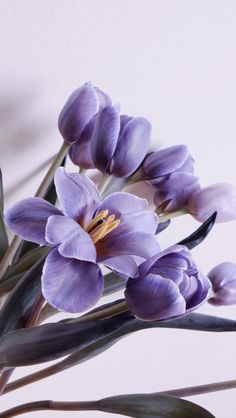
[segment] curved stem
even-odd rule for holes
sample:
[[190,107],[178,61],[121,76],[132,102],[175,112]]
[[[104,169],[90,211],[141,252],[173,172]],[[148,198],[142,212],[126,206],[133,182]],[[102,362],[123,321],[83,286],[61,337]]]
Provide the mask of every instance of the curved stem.
[[1,413],[0,414],[0,418],[8,418],[35,411],[44,410],[70,411],[97,410],[98,401],[70,402],[60,402],[48,400],[43,400],[41,401],[37,401],[23,404],[7,410]]
[[78,318],[76,318],[66,321],[71,323],[76,322],[82,322],[91,320],[104,319],[108,317],[111,317],[129,311],[129,309],[127,305],[125,300],[120,301],[122,302],[116,304],[116,305],[99,310],[94,312],[88,313]]
[[171,395],[177,397],[185,397],[203,394],[213,392],[231,389],[236,388],[236,380],[228,380],[230,381],[225,381],[214,383],[189,387],[182,388],[166,391],[158,392],[158,394],[162,394]]
[[108,174],[104,174],[101,179],[97,187],[98,187],[98,189],[101,195],[103,195],[106,189],[112,178],[112,176]]
[[[164,222],[170,219],[184,215],[188,213],[186,209],[182,209],[182,210],[175,211],[161,215],[160,213],[159,217],[159,221],[161,222]],[[157,213],[158,215],[158,211],[157,209]]]
[[36,193],[34,197],[43,197],[47,191],[49,186],[53,179],[55,172],[57,168],[62,162],[70,147],[70,145],[65,143],[63,143],[59,151],[48,170]]

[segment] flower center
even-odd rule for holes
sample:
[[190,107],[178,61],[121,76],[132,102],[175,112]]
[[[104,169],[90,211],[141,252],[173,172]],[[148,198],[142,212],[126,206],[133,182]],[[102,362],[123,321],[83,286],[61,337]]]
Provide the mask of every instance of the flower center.
[[115,218],[114,214],[108,216],[108,210],[104,210],[100,212],[99,212],[97,216],[88,224],[85,227],[85,231],[88,232],[94,244],[105,237],[108,234],[116,228],[117,228],[120,223],[120,220]]

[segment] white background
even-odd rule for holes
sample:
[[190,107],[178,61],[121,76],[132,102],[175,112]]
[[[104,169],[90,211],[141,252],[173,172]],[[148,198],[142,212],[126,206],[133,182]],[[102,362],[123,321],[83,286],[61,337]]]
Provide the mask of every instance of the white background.
[[[62,105],[73,90],[88,80],[110,94],[114,101],[119,102],[124,113],[146,116],[153,124],[153,144],[159,147],[186,142],[196,161],[196,169],[203,185],[223,181],[235,183],[236,93],[236,52],[235,48],[236,26],[236,2],[224,0],[66,0],[0,0],[0,161],[4,176],[8,206],[18,199],[33,195],[43,174],[42,170],[36,175],[32,174],[35,169],[56,153],[62,141],[57,130],[57,118]],[[135,334],[123,340],[107,352],[89,362],[61,374],[7,395],[1,401],[1,411],[19,403],[41,399],[68,400],[84,400],[124,393],[150,392],[236,378],[235,354],[236,334],[215,334],[175,330],[150,330]],[[217,225],[206,241],[194,251],[195,259],[206,274],[216,263],[228,260],[236,262],[235,245],[236,223]],[[193,397],[193,401],[207,408],[218,418],[235,418],[235,389],[231,391]],[[168,232],[164,233],[161,241],[163,248],[188,234],[199,225],[187,216],[173,222]],[[30,417],[63,417],[82,416],[88,418],[113,416],[96,412],[46,412],[30,413]],[[216,308],[205,306],[201,311],[236,319],[236,307]],[[17,370],[13,377],[21,376],[27,370]],[[27,175],[31,179],[26,183]]]

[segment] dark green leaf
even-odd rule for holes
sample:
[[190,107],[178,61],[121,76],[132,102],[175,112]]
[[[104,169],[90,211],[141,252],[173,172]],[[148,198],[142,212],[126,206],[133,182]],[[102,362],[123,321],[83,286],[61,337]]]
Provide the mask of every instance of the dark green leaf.
[[217,212],[214,212],[196,231],[186,238],[182,240],[177,244],[181,245],[185,245],[190,250],[198,245],[204,240],[211,230],[215,222],[217,214]]
[[212,414],[200,406],[194,403],[181,399],[166,395],[162,395],[155,393],[151,394],[137,394],[114,396],[100,400],[96,402],[96,409],[101,411],[123,415],[135,418],[215,418]]
[[8,243],[8,239],[6,230],[4,221],[2,213],[0,209],[0,261],[1,259],[5,253],[7,249],[9,244]]
[[105,279],[104,284],[104,289],[103,296],[108,295],[123,289],[125,288],[127,280],[118,276],[114,273],[113,272],[108,274],[103,278]]
[[2,212],[3,214],[4,210],[4,194],[3,187],[2,172],[0,168],[0,212]]
[[0,340],[0,367],[14,367],[35,364],[56,359],[65,355],[73,351],[78,347],[82,348],[91,343],[112,333],[124,324],[124,314],[108,319],[69,323],[61,322],[43,325],[32,328],[24,329],[13,331],[3,336]]
[[42,269],[45,259],[46,255],[43,255],[39,260],[22,278],[18,284],[8,297],[3,307],[0,312],[0,335],[4,335],[6,333],[16,329],[24,327],[33,307],[37,301],[39,296],[41,293],[41,279]]
[[156,234],[156,235],[163,231],[164,230],[170,225],[171,221],[170,219],[164,222],[159,223],[157,227]]

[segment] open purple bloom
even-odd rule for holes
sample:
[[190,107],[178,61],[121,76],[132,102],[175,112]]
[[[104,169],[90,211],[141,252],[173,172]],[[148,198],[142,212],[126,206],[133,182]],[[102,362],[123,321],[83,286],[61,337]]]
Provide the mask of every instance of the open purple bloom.
[[150,184],[156,191],[154,198],[155,205],[163,212],[171,212],[183,208],[186,204],[189,197],[194,191],[199,189],[198,180],[194,173],[194,161],[185,145],[178,145],[150,153],[145,159],[142,165],[142,178]]
[[103,293],[104,280],[98,263],[101,263],[124,277],[134,277],[138,266],[143,260],[154,255],[159,249],[155,236],[157,224],[157,216],[153,213],[144,211],[147,205],[146,200],[127,193],[115,193],[110,195],[102,201],[96,185],[87,177],[74,173],[68,173],[62,168],[58,168],[55,177],[55,184],[61,207],[61,211],[43,199],[33,198],[23,200],[7,211],[6,216],[6,221],[16,234],[26,240],[54,247],[47,257],[43,270],[42,281],[42,289],[45,299],[56,308],[70,312],[79,312],[87,309],[94,305]]
[[206,300],[211,284],[208,278],[203,276],[192,259],[191,253],[185,246],[175,245],[144,261],[139,267],[139,275],[134,278],[129,278],[126,288],[125,296],[127,304],[134,315],[143,320],[162,320],[180,316],[195,309]]
[[124,115],[120,116],[118,110],[114,107],[110,105],[103,108],[97,115],[91,139],[91,155],[95,167],[104,173],[112,174],[118,177],[126,177],[133,173],[139,166],[142,162],[147,152],[150,142],[151,126],[147,119],[140,117],[131,117]]
[[212,284],[213,292],[213,296],[207,301],[214,305],[230,305],[236,303],[236,264],[229,262],[224,262],[214,267],[209,273],[208,276]]
[[86,129],[87,125],[90,123],[101,108],[111,103],[110,98],[104,93],[90,83],[87,83],[82,86],[73,92],[65,104],[59,116],[58,123],[59,130],[66,142],[72,144],[78,141],[86,142],[85,140],[87,136]]
[[236,189],[233,185],[226,183],[217,183],[199,190],[193,193],[189,198],[187,209],[190,214],[197,220],[200,222],[203,222],[208,219],[211,214],[217,211],[216,222],[225,222],[230,221],[236,219]]

